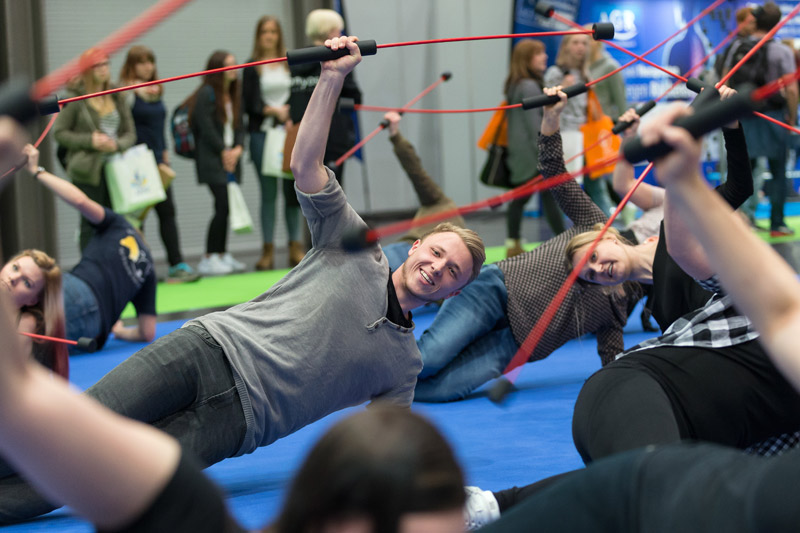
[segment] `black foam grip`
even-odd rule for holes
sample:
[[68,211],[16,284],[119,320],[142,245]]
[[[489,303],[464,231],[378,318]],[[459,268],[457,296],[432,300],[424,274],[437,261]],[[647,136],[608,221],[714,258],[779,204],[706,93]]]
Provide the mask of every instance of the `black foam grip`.
[[[287,53],[287,61],[289,65],[294,65],[333,60],[350,54],[349,50],[345,47],[334,51],[325,46],[315,46],[292,50]],[[377,53],[377,45],[375,40],[365,40],[356,42],[361,52],[361,56],[374,55]]]
[[513,388],[513,384],[506,378],[499,378],[493,385],[488,392],[488,396],[491,401],[496,404],[500,404],[504,402],[509,392],[511,392]]
[[356,103],[354,99],[345,97],[341,97],[338,101],[338,111],[354,111]]
[[5,115],[10,117],[21,123],[29,122],[38,116],[37,106],[30,96],[31,89],[30,84],[20,78],[14,78],[0,86],[0,116]]
[[600,23],[595,23],[592,27],[593,33],[592,35],[594,40],[609,40],[614,38],[615,32],[614,25],[609,22],[602,22]]
[[59,112],[60,110],[58,95],[54,93],[55,94],[50,95],[47,97],[36,102],[37,109],[39,114],[43,116],[54,114]]
[[687,89],[688,89],[695,93],[700,93],[703,88],[707,88],[709,85],[697,78],[692,77],[687,80],[686,85]]
[[555,10],[553,6],[542,2],[537,2],[534,9],[535,13],[547,18],[549,18],[553,15]]
[[[693,137],[698,138],[705,134],[746,115],[755,109],[755,104],[750,97],[751,89],[747,88],[730,98],[699,108],[691,115],[678,118],[674,124],[687,130]],[[645,160],[653,160],[663,156],[671,151],[672,147],[663,142],[646,147],[642,145],[641,139],[638,135],[625,141],[622,146],[622,152],[626,160],[632,164]]]
[[341,243],[343,249],[349,252],[356,252],[361,251],[373,244],[376,240],[368,238],[368,228],[361,228],[347,232],[343,235]]
[[77,341],[76,347],[80,350],[85,352],[92,353],[96,352],[97,348],[97,343],[95,338],[84,337],[80,337]]
[[379,124],[379,126],[385,129],[385,128],[389,127],[390,123],[391,122],[387,119],[383,119]]
[[[636,109],[636,113],[641,117],[642,116],[654,108],[656,104],[655,100],[650,100],[641,105]],[[621,121],[616,123],[612,130],[612,134],[619,134],[630,126],[633,122],[625,121]]]
[[441,74],[441,78],[445,81],[447,81],[452,78],[452,74],[450,71],[446,71]]
[[715,102],[719,101],[720,97],[719,90],[712,86],[706,86],[694,99],[691,103],[690,106],[696,109],[705,106],[711,102]]
[[[547,105],[552,105],[558,103],[560,99],[557,95],[540,95],[523,99],[522,104],[522,109],[531,109],[541,107]],[[564,88],[563,91],[569,98],[586,92],[588,88],[585,83],[580,83]]]

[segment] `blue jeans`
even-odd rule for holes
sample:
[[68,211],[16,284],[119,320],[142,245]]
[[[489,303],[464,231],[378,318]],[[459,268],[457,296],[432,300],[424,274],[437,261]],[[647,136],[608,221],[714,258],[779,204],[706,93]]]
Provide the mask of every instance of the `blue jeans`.
[[183,448],[209,466],[237,453],[246,431],[244,414],[231,369],[223,350],[205,329],[199,326],[190,326],[175,331],[144,347],[115,368],[85,392],[114,411],[130,418],[151,424],[176,438]]
[[389,266],[392,272],[401,266],[408,257],[408,253],[413,243],[402,241],[400,242],[393,243],[386,245],[382,245],[382,249],[388,260]]
[[[77,341],[80,337],[97,338],[101,335],[101,320],[99,307],[96,296],[90,286],[81,279],[68,272],[63,274],[62,283],[65,315],[66,321],[66,338]],[[69,351],[70,355],[84,353],[70,345]]]
[[437,402],[461,399],[486,382],[501,375],[517,350],[517,346],[507,321],[507,291],[501,270],[495,265],[487,265],[482,268],[479,276],[456,296],[445,301],[429,329],[424,332],[418,342],[424,365],[415,389],[415,400],[427,402]]

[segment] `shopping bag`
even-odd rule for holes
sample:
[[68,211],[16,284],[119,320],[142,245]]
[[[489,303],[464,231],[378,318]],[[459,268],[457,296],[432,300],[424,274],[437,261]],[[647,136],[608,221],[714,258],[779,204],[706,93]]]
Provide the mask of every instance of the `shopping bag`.
[[[163,187],[165,191],[165,196],[167,190],[170,186],[176,175],[175,171],[168,165],[164,163],[159,163],[158,167]],[[134,226],[140,229],[150,211],[156,204],[151,204],[143,208],[129,213],[128,221],[132,219],[137,222],[131,222]]]
[[252,231],[252,219],[245,201],[244,196],[239,185],[236,181],[232,173],[228,178],[227,189],[228,187],[229,213],[229,224],[232,230],[237,233],[248,233]]
[[105,164],[106,178],[112,207],[115,212],[125,214],[163,201],[166,197],[160,173],[153,153],[144,143],[133,147],[122,153],[115,154],[109,157]]
[[[580,128],[583,134],[583,141],[585,162],[586,166],[592,166],[617,155],[619,151],[621,140],[618,136],[611,133],[614,125],[610,117],[604,114],[594,91],[588,90],[587,122]],[[593,170],[588,174],[592,178],[598,178],[613,172],[616,164],[612,163],[601,168]]]
[[287,132],[283,125],[276,125],[266,129],[265,141],[262,158],[261,171],[262,175],[267,176],[291,179],[293,174],[284,171],[284,152],[286,141]]
[[506,147],[492,144],[489,148],[487,159],[481,171],[479,178],[481,182],[488,186],[504,188],[512,188],[509,171],[506,160],[507,151]]
[[[479,141],[478,145],[488,150],[487,158],[478,179],[487,186],[506,188],[512,188],[510,171],[507,165],[507,126],[505,110],[498,110],[494,115]],[[488,132],[492,135],[487,137]]]
[[[488,150],[490,145],[493,144],[505,147],[508,145],[508,138],[506,117],[504,108],[495,111],[487,126],[479,139],[477,144],[481,149]],[[500,106],[505,106],[507,101],[503,101]]]

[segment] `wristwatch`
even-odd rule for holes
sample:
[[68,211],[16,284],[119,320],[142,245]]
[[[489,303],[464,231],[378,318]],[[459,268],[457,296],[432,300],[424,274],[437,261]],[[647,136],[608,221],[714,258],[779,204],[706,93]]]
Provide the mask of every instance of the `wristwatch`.
[[46,172],[46,169],[42,166],[38,166],[33,174],[33,178],[35,179],[38,178],[38,175],[43,172]]

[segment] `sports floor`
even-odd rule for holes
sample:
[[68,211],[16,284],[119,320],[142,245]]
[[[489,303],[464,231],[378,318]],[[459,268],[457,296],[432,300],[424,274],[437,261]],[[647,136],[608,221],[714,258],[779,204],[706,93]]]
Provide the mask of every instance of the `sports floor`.
[[[486,397],[486,386],[464,401],[444,404],[414,404],[413,409],[433,419],[451,442],[464,468],[468,484],[494,490],[530,483],[547,476],[583,466],[571,440],[571,420],[573,404],[582,384],[600,365],[594,336],[588,335],[568,343],[545,360],[524,366],[515,384],[516,389],[501,406],[494,404]],[[206,470],[227,493],[230,509],[242,524],[250,528],[261,527],[275,516],[291,476],[317,437],[339,418],[352,410],[345,410],[321,420],[286,438],[246,456],[227,460]],[[275,271],[206,279],[187,285],[160,285],[157,306],[161,316],[195,316],[210,308],[223,307],[246,300],[262,292],[286,271]],[[111,369],[142,346],[111,339],[101,353],[76,356],[71,359],[71,380],[80,390],[90,386]],[[62,509],[30,522],[6,527],[3,531],[93,532],[87,523],[72,517],[67,509]],[[630,347],[653,335],[642,331],[637,308],[626,329],[625,345]],[[800,247],[794,237],[781,239],[773,243],[797,270]],[[433,310],[423,309],[414,314],[417,336],[426,329],[435,315]],[[179,327],[186,318],[159,322],[157,334],[162,336]],[[503,249],[493,247],[489,255],[494,261],[502,257]],[[790,217],[789,222],[800,233],[800,217]],[[495,229],[495,234],[503,232],[501,223],[489,222]]]

